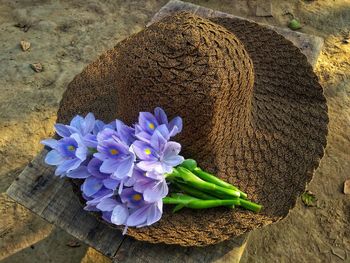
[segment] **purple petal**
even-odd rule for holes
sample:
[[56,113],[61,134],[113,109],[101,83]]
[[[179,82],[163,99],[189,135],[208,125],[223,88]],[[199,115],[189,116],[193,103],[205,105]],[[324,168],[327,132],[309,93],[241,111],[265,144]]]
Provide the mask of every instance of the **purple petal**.
[[149,205],[145,205],[133,212],[127,219],[127,220],[126,224],[129,226],[137,226],[145,223],[147,220]]
[[64,137],[68,137],[72,134],[71,133],[66,125],[58,123],[54,125],[56,132],[59,136]]
[[121,161],[122,160],[108,159],[104,161],[100,168],[100,172],[110,174],[115,172],[119,166]]
[[151,137],[152,136],[148,133],[144,131],[139,131],[141,132],[135,133],[135,137],[138,139],[147,143],[150,143]]
[[129,212],[126,206],[122,205],[117,205],[113,210],[111,218],[111,222],[117,225],[120,225],[125,224],[126,220],[127,221],[129,214]]
[[118,136],[118,134],[115,130],[108,128],[103,129],[101,132],[100,131],[97,135],[97,140],[100,142],[111,139],[113,135]]
[[163,157],[164,159],[173,156],[175,156],[179,154],[181,150],[181,145],[179,143],[170,141],[171,142],[167,142],[164,148]]
[[158,181],[161,180],[165,179],[164,178],[164,177],[163,173],[158,173],[155,171],[150,171],[145,174],[148,177]]
[[85,118],[83,123],[82,124],[83,135],[85,135],[92,131],[95,125],[95,118],[93,114],[94,113],[88,113]]
[[134,190],[138,192],[143,193],[146,189],[151,188],[157,183],[157,181],[151,178],[147,177],[143,175],[142,175],[138,177],[133,186]]
[[64,159],[59,152],[55,150],[52,150],[46,155],[45,159],[45,163],[51,165],[59,165],[65,161],[65,157]]
[[127,224],[128,226],[132,226],[141,227],[146,225],[150,225],[156,222],[161,218],[162,212],[162,202],[161,200],[159,201],[154,203],[148,204],[140,208],[135,211],[128,217]]
[[101,190],[100,190],[91,197],[94,198],[88,201],[87,200],[87,204],[96,205],[102,201],[100,200],[102,200],[109,197],[113,196],[113,190],[107,189],[102,187]]
[[100,211],[100,210],[96,208],[96,205],[88,204],[84,207],[84,210],[89,211],[97,212]]
[[120,181],[115,179],[109,178],[108,179],[104,179],[103,182],[104,186],[109,189],[114,190],[116,190],[117,186],[119,185]]
[[101,180],[92,176],[89,176],[84,182],[82,186],[83,191],[86,196],[91,196],[98,192],[102,187],[103,185]]
[[143,130],[151,134],[153,133],[155,129],[158,125],[158,123],[155,117],[151,113],[147,112],[140,112],[139,115],[139,124]]
[[94,176],[101,179],[104,179],[109,177],[109,174],[103,173],[100,172],[100,168],[103,162],[103,161],[100,160],[96,158],[92,158],[89,162],[87,168],[90,173]]
[[78,147],[75,152],[76,157],[77,157],[83,161],[86,159],[88,153],[88,149],[87,148],[84,144],[83,140],[79,134],[76,133],[71,135],[71,138],[76,139],[74,140],[78,143]]
[[102,200],[96,207],[102,211],[112,211],[119,203],[113,198],[106,198]]
[[62,164],[61,164],[58,166],[55,172],[55,175],[62,175],[64,173],[69,172],[77,168],[78,168],[82,161],[80,159],[76,158],[74,159],[65,160]]
[[162,208],[163,204],[162,200],[158,201],[159,202],[154,203],[150,206],[149,213],[147,220],[147,225],[151,225],[160,220],[160,219],[162,215]]
[[116,120],[116,129],[120,139],[126,144],[129,146],[135,141],[134,133],[134,129],[126,125],[121,121],[120,120]]
[[179,155],[175,155],[173,156],[168,156],[168,157],[163,159],[163,163],[169,166],[170,166],[174,167],[179,165],[184,161],[184,157],[183,157]]
[[59,153],[63,156],[67,158],[73,158],[77,157],[75,155],[76,149],[78,146],[78,144],[74,138],[70,137],[65,137],[59,140],[56,148]]
[[70,125],[71,126],[66,128],[72,128],[73,126],[74,130],[75,131],[79,131],[77,132],[82,133],[82,124],[84,120],[83,116],[77,115],[71,120]]
[[142,160],[149,160],[147,161],[157,160],[157,154],[153,148],[147,143],[142,141],[137,140],[132,144],[132,148],[138,158]]
[[166,196],[167,196],[168,192],[168,186],[165,180],[163,180],[161,181],[156,182],[151,186],[153,187],[148,188],[143,192],[144,200],[148,202],[155,202],[161,199]]
[[122,155],[126,155],[129,154],[129,147],[123,143],[121,142],[117,142],[114,138],[112,139],[105,140],[103,141],[99,141],[97,148],[98,151],[106,156],[106,158],[110,158],[119,159]]
[[151,145],[154,150],[158,152],[161,152],[167,142],[167,140],[165,136],[169,137],[167,129],[165,125],[160,125],[162,126],[158,126],[158,127],[153,134],[151,138]]
[[175,136],[176,134],[181,132],[183,127],[183,125],[182,118],[180,117],[175,117],[175,118],[171,120],[168,126],[169,127],[169,131],[171,131],[171,136]]
[[119,179],[123,179],[124,177],[129,176],[130,178],[134,164],[134,158],[132,158],[131,156],[125,160],[121,162],[120,162],[118,167],[111,176],[113,178]]
[[155,116],[159,124],[166,124],[167,126],[168,122],[168,119],[166,114],[162,108],[158,107],[156,107],[154,113],[155,111]]
[[112,223],[111,220],[112,212],[108,211],[104,211],[102,214],[102,216],[103,220],[108,221],[106,222]]
[[158,161],[141,161],[137,163],[137,167],[140,168],[140,169],[148,172],[149,171],[151,171],[157,168],[160,164]]
[[88,135],[84,136],[83,141],[84,145],[87,147],[93,148],[96,149],[97,147],[97,140],[96,135],[90,134],[86,134]]
[[67,173],[67,177],[72,178],[83,179],[88,177],[92,175],[88,172],[88,170],[86,166],[81,166],[79,167],[74,170]]
[[44,139],[46,140],[42,140],[41,143],[53,149],[55,149],[56,148],[58,144],[57,140],[53,139]]

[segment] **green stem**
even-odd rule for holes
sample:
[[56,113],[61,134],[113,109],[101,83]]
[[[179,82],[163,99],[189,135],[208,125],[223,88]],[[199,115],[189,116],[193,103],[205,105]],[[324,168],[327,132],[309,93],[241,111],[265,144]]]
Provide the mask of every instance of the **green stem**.
[[178,179],[178,178],[183,180],[186,184],[197,189],[205,191],[213,195],[217,194],[230,196],[231,197],[240,197],[240,192],[236,190],[232,189],[225,188],[209,182],[204,181],[191,172],[187,169],[183,167],[178,167],[173,169],[173,170],[177,171],[176,172],[175,178]]
[[185,197],[183,201],[181,198],[168,197],[164,197],[166,198],[163,198],[163,203],[166,204],[181,204],[188,208],[195,209],[203,209],[216,207],[223,206],[232,206],[239,205],[239,201],[238,199],[224,200],[218,200],[220,199],[212,200],[202,200],[194,198],[193,199]]
[[195,160],[191,159],[186,159],[180,166],[185,168],[187,169],[196,175],[203,180],[207,182],[209,182],[225,188],[232,189],[240,192],[242,198],[247,199],[247,194],[240,190],[235,186],[222,180],[211,174],[202,170],[202,169],[197,166],[197,162]]
[[245,208],[254,212],[259,212],[262,208],[262,206],[258,204],[254,203],[244,199],[239,199],[240,205],[241,207]]
[[203,180],[217,185],[225,188],[232,189],[236,191],[240,192],[240,197],[247,199],[247,194],[243,192],[236,187],[220,179],[213,175],[202,170],[199,167],[195,167],[192,172],[196,175]]
[[183,191],[187,194],[188,194],[197,198],[205,200],[210,200],[217,199],[217,198],[205,193],[198,190],[194,188],[188,186],[188,185],[178,182],[175,181],[174,184]]

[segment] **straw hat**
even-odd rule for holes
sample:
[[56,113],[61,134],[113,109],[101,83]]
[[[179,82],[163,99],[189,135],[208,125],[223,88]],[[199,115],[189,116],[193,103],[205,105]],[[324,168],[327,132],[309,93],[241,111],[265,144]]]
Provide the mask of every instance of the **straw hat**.
[[263,205],[264,209],[258,214],[246,210],[221,208],[196,211],[185,209],[175,214],[171,213],[171,208],[166,206],[162,219],[152,226],[138,229],[130,228],[127,234],[139,240],[189,246],[202,246],[216,243],[277,221],[285,217],[296,202],[297,197],[304,191],[323,155],[326,142],[328,118],[326,100],[318,80],[306,58],[291,42],[275,32],[252,22],[229,18],[204,19],[189,13],[179,13],[173,16],[169,16],[121,42],[83,70],[69,85],[62,99],[58,113],[58,122],[68,123],[74,115],[92,112],[100,119],[107,121],[119,118],[130,124],[136,121],[139,111],[151,111],[157,106],[163,107],[170,116],[182,116],[184,123],[183,132],[175,139],[183,145],[182,155],[197,160],[200,166],[247,192],[250,199]]

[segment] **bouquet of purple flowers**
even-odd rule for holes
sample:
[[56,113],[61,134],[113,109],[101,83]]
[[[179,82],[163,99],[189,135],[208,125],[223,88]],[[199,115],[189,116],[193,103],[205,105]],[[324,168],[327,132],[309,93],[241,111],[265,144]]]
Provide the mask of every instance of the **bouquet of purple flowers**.
[[[169,122],[167,116],[163,110],[158,107],[153,114],[148,112],[140,112],[138,122],[132,127],[128,126],[118,119],[108,124],[96,119],[92,113],[87,114],[85,118],[78,115],[71,120],[70,125],[56,124],[55,129],[61,139],[46,139],[41,142],[52,149],[44,159],[47,164],[56,166],[55,176],[84,180],[81,186],[82,195],[86,202],[85,209],[89,211],[97,211],[102,213],[102,218],[112,224],[125,226],[124,233],[128,226],[135,227],[149,226],[161,219],[163,204],[175,204],[174,212],[185,207],[195,209],[202,209],[221,206],[231,207],[240,206],[255,212],[260,211],[261,206],[247,200],[247,195],[236,187],[204,171],[198,167],[196,161],[189,159],[185,160],[180,154],[181,145],[170,139],[182,131],[182,121],[181,117],[176,117]],[[168,197],[169,191],[168,184],[172,186],[172,193]]]

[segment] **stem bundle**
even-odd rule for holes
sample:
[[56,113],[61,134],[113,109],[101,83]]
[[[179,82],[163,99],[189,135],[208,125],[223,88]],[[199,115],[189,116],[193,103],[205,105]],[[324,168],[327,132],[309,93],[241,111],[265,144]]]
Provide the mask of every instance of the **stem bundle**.
[[185,207],[195,209],[200,209],[224,206],[228,206],[234,208],[235,206],[239,206],[257,213],[261,210],[262,206],[247,200],[248,195],[235,186],[228,183],[205,171],[198,167],[196,161],[191,159],[186,159],[181,165],[174,168],[172,173],[166,175],[166,179],[173,184],[183,192],[183,194],[173,194],[169,197],[163,198],[164,204],[177,204],[173,211],[175,212]]

